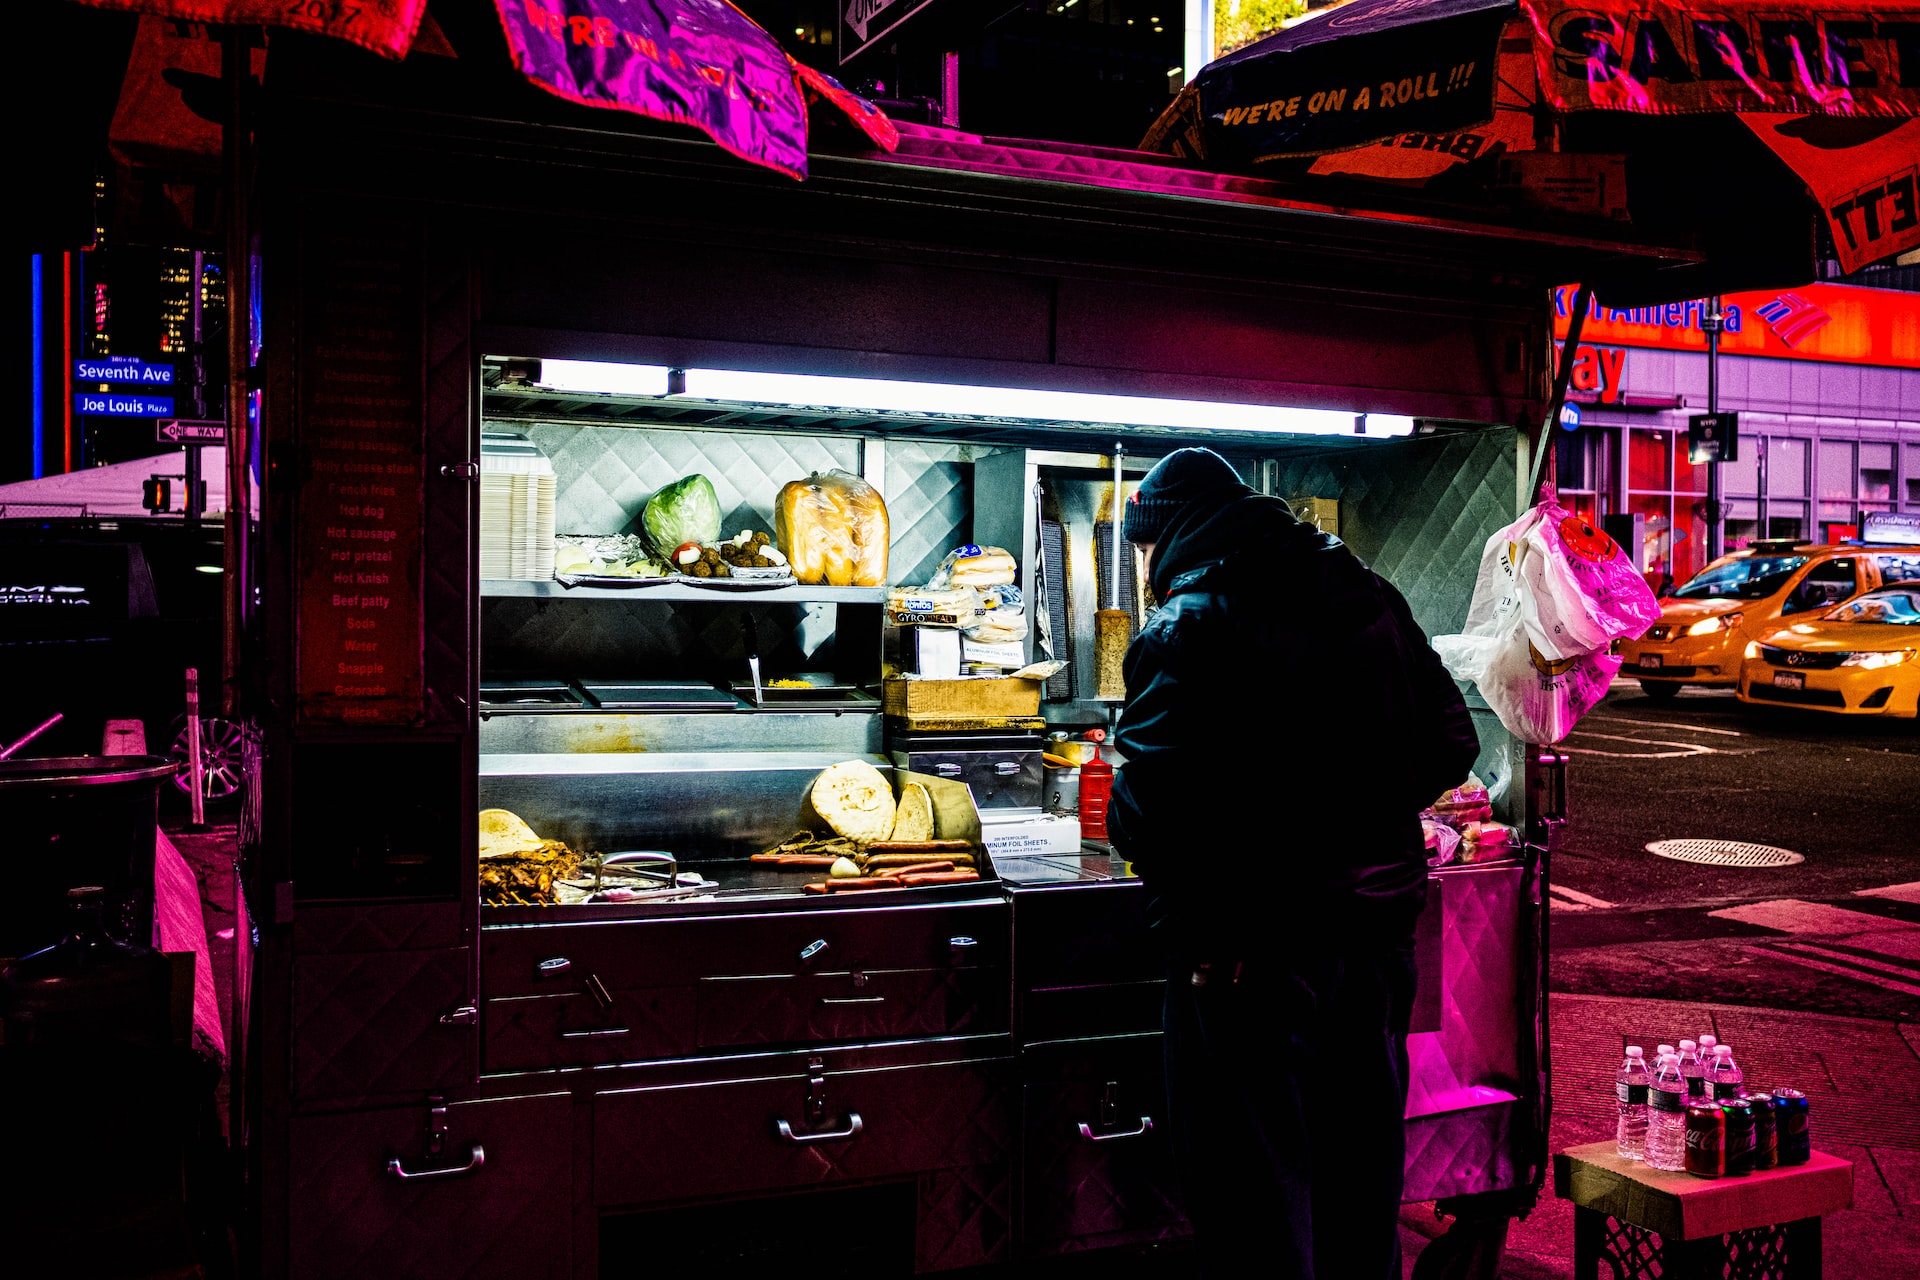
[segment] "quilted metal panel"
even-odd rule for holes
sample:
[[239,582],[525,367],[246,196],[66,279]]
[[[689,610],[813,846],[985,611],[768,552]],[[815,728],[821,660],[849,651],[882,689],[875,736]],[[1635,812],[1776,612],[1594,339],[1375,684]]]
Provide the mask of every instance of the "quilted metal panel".
[[1011,1165],[1005,1161],[926,1174],[919,1179],[916,1243],[916,1270],[923,1273],[1009,1261],[1013,1242]]
[[556,477],[556,529],[563,533],[638,532],[637,521],[646,500],[661,487],[695,472],[706,475],[715,487],[727,533],[749,527],[771,531],[775,499],[784,483],[833,468],[859,473],[860,442],[851,438],[538,423],[523,428],[552,461]]
[[1488,537],[1517,518],[1517,433],[1508,427],[1460,432],[1280,458],[1275,493],[1283,498],[1316,497],[1340,500],[1340,537],[1376,571],[1394,583],[1406,597],[1416,619],[1429,635],[1458,631],[1465,621],[1480,553]]
[[388,1158],[399,1155],[408,1169],[429,1168],[422,1149],[427,1111],[422,1107],[299,1118],[289,1124],[289,1273],[294,1280],[562,1280],[570,1275],[571,1099],[565,1092],[540,1096],[453,1104],[447,1108],[446,1154],[437,1165],[463,1163],[475,1143],[484,1148],[484,1165],[469,1175],[403,1183],[385,1171]]
[[1411,1034],[1408,1041],[1411,1075],[1407,1114],[1411,1117],[1461,1109],[1487,1100],[1475,1088],[1497,1088],[1520,1094],[1520,1036],[1527,1030],[1520,1024],[1521,902],[1524,874],[1517,866],[1442,873],[1443,935],[1440,1031]]
[[1405,1128],[1407,1151],[1402,1199],[1407,1204],[1445,1197],[1513,1187],[1524,1181],[1513,1161],[1516,1104],[1504,1104],[1408,1120]]
[[776,1121],[782,1119],[805,1134],[808,1084],[804,1077],[682,1087],[647,1088],[600,1093],[595,1099],[594,1202],[602,1205],[639,1204],[665,1199],[689,1199],[854,1180],[874,1180],[995,1163],[1006,1159],[1012,1134],[1004,1066],[991,1063],[952,1064],[826,1074],[824,1083],[829,1125],[842,1124],[850,1111],[862,1117],[862,1133],[844,1140],[799,1144],[778,1135]]
[[298,956],[293,964],[293,1095],[298,1101],[355,1100],[376,1096],[425,1092],[472,1079],[474,1029],[439,1022],[441,1016],[467,1002],[471,954],[465,947],[433,950]]
[[430,903],[348,903],[324,906],[301,904],[294,917],[293,943],[296,953],[414,950],[458,945],[462,908],[454,902]]
[[891,543],[889,577],[896,582],[924,584],[949,550],[972,540],[973,458],[977,447],[894,437],[886,440],[883,494],[888,507]]

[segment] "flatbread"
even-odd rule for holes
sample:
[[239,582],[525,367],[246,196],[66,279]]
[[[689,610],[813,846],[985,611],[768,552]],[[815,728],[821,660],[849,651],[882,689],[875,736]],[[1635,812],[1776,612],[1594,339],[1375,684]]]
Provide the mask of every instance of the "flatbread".
[[510,811],[496,808],[480,811],[478,827],[480,857],[500,857],[538,848],[543,842],[524,820]]
[[896,808],[891,788],[886,778],[873,766],[861,761],[847,761],[829,767],[814,780],[810,796],[813,808],[837,835],[863,843],[887,839],[893,829]]
[[888,838],[894,841],[923,841],[931,839],[934,833],[934,819],[930,795],[924,785],[909,781],[904,787],[898,804],[893,827]]

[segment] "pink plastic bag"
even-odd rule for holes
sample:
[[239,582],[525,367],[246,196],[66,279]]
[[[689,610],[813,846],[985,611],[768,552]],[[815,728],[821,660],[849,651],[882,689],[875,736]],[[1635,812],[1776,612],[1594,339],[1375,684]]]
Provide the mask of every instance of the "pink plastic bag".
[[1617,542],[1550,500],[1533,508],[1488,540],[1484,548],[1467,621],[1462,634],[1434,637],[1433,646],[1456,679],[1472,681],[1505,727],[1524,741],[1546,744],[1559,742],[1605,694],[1621,662],[1605,652],[1615,638],[1641,635],[1659,616],[1658,603]]

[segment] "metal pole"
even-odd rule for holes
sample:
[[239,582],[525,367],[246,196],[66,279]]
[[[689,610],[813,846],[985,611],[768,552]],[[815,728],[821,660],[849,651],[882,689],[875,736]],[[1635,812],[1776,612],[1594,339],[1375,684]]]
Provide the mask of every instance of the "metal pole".
[[187,668],[186,673],[186,717],[192,826],[196,831],[205,827],[204,796],[204,768],[197,668]]
[[[1721,494],[1721,470],[1717,455],[1727,447],[1723,440],[1708,468],[1706,515],[1708,526],[1708,564],[1724,554],[1724,530]],[[1719,339],[1723,324],[1720,295],[1714,295],[1709,301],[1708,310],[1702,322],[1707,337],[1708,355],[1707,384],[1707,414],[1714,416],[1717,424]],[[1715,435],[1719,439],[1720,433],[1716,424]]]
[[[197,420],[206,418],[205,384],[203,288],[205,253],[196,249],[192,254],[190,288],[189,402],[190,416]],[[185,520],[191,526],[198,526],[204,515],[202,456],[200,448],[191,444],[186,448],[185,467]]]
[[249,368],[251,353],[251,312],[249,210],[250,122],[246,108],[251,69],[247,29],[231,25],[222,32],[223,74],[228,95],[223,152],[227,220],[226,253],[227,320],[226,491],[223,545],[223,645],[221,706],[229,718],[235,714],[242,643],[249,612],[250,467]]

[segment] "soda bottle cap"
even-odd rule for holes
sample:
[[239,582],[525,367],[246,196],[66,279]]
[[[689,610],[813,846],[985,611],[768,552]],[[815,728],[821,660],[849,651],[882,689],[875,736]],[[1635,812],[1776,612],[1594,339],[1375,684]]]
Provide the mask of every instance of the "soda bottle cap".
[[1662,1044],[1657,1047],[1656,1053],[1657,1057],[1664,1057],[1674,1053],[1674,1046],[1667,1044]]
[[1717,1037],[1710,1033],[1704,1033],[1699,1037],[1698,1044],[1702,1049],[1709,1049],[1717,1044]]
[[1716,1059],[1721,1058],[1731,1058],[1732,1055],[1730,1046],[1722,1044],[1714,1047],[1714,1055]]
[[1697,1049],[1696,1042],[1690,1039],[1681,1039],[1679,1042],[1679,1049],[1683,1051],[1692,1051]]
[[1628,1058],[1643,1058],[1645,1054],[1641,1046],[1627,1046],[1625,1053]]

